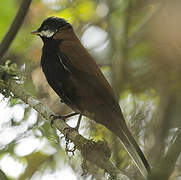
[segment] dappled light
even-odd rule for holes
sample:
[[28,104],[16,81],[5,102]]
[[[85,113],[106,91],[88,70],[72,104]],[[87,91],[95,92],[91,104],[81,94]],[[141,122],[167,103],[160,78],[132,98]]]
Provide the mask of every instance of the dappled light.
[[[23,0],[1,0],[0,5],[1,16],[0,20],[0,64],[8,74],[4,75],[0,67],[0,180],[2,172],[7,179],[56,180],[60,179],[71,180],[101,180],[108,179],[113,176],[103,168],[90,162],[85,163],[82,153],[79,148],[73,152],[66,149],[73,149],[75,143],[61,133],[60,129],[56,129],[58,122],[51,127],[50,120],[36,110],[43,104],[49,111],[62,116],[72,113],[72,109],[68,107],[52,89],[49,85],[42,70],[40,63],[43,44],[38,36],[33,36],[30,32],[37,30],[44,19],[51,16],[63,18],[71,24],[80,41],[94,59],[113,89],[116,101],[119,103],[127,125],[130,131],[152,168],[148,180],[161,179],[177,180],[181,178],[181,159],[179,155],[181,150],[179,145],[181,118],[181,39],[181,2],[177,0],[146,1],[142,0],[107,0],[103,1],[95,0],[38,0],[32,1],[21,27],[8,48],[3,52],[1,51],[5,46],[2,42]],[[117,137],[102,125],[95,122],[83,116],[77,133],[88,139],[92,139],[96,141],[105,140],[111,151],[111,157],[107,151],[108,158],[123,175],[121,179],[129,179],[140,180],[144,179]],[[24,100],[15,95],[11,90],[7,91],[8,78],[12,78],[16,84],[26,90],[32,98]],[[76,127],[79,115],[68,118],[67,124],[72,127]],[[91,69],[85,57],[84,61],[85,66],[77,65],[83,67],[87,67]],[[36,108],[27,104],[33,99]],[[105,97],[102,90],[99,96]],[[35,97],[39,100],[36,102],[33,98]],[[100,108],[104,107],[102,101]],[[89,87],[85,87],[88,93]],[[23,90],[21,96],[25,95]],[[9,71],[8,67],[13,67]],[[42,104],[38,104],[40,100]]]

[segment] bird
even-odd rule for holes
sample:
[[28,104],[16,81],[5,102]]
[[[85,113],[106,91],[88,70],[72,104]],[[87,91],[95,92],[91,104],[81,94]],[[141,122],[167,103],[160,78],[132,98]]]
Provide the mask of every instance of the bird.
[[38,35],[42,39],[43,43],[41,61],[41,66],[47,80],[52,89],[54,90],[64,103],[70,107],[75,112],[70,115],[65,116],[65,118],[79,114],[87,117],[104,126],[117,136],[130,156],[142,175],[146,178],[150,170],[150,166],[146,158],[127,126],[121,109],[118,102],[116,100],[111,86],[106,79],[93,58],[81,43],[81,42],[75,33],[72,25],[63,18],[56,17],[52,16],[45,19],[37,30],[30,32],[34,35]]

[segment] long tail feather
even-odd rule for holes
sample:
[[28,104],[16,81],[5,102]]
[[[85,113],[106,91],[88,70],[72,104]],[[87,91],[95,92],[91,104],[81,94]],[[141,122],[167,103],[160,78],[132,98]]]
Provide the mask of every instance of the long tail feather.
[[143,153],[141,150],[133,137],[130,132],[125,123],[124,127],[121,127],[122,131],[122,132],[118,135],[123,145],[127,151],[128,153],[131,157],[141,173],[144,176],[145,180],[147,176],[149,171],[150,171],[150,166]]

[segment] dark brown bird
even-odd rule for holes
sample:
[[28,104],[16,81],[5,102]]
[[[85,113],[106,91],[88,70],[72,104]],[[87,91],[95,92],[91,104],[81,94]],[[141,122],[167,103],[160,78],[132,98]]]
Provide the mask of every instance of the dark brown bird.
[[144,155],[127,127],[121,110],[114,97],[113,90],[107,81],[92,57],[85,48],[84,48],[74,32],[73,27],[68,22],[61,18],[54,17],[50,17],[45,19],[38,30],[32,32],[32,33],[40,36],[44,43],[42,50],[41,66],[49,84],[60,97],[65,104],[72,108],[75,112],[85,116],[103,125],[119,137],[123,145],[144,177],[146,177],[150,169],[150,167]]

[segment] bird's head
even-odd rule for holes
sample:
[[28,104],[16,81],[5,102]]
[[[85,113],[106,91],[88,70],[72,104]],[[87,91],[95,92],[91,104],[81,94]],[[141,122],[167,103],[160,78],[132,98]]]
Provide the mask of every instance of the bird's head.
[[42,23],[40,27],[36,30],[31,32],[31,34],[38,35],[43,39],[49,39],[53,37],[57,32],[61,32],[61,30],[72,28],[71,24],[68,23],[65,19],[56,17],[50,17],[46,19],[42,22]]

